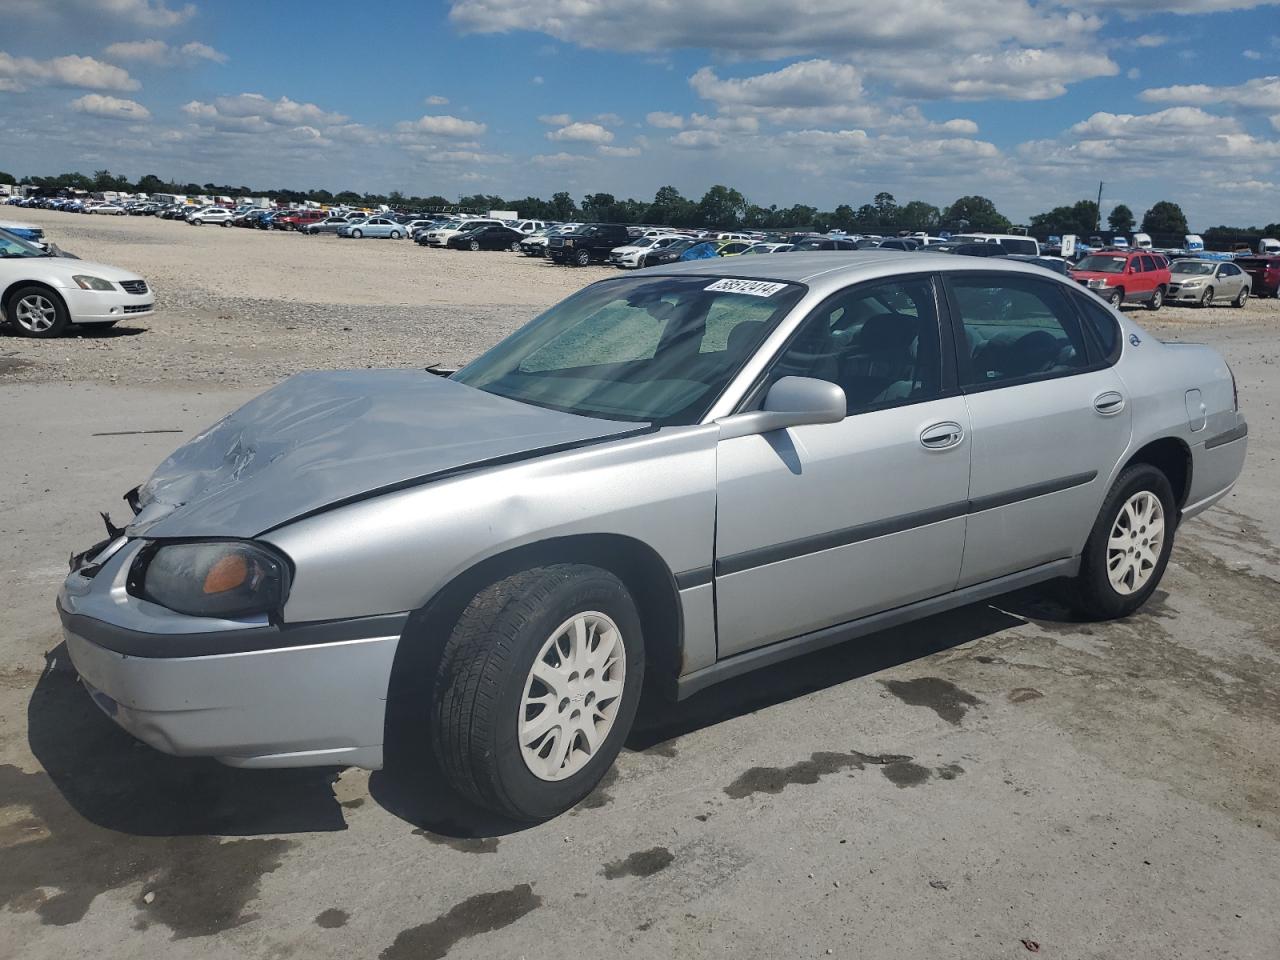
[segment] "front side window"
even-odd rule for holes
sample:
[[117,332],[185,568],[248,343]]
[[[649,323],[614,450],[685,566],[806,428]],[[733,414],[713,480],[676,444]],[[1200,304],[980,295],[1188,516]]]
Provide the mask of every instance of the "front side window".
[[938,315],[933,283],[926,277],[859,284],[831,297],[810,314],[768,372],[768,385],[786,376],[812,377],[835,383],[845,391],[848,415],[933,398],[939,394],[941,379]]
[[454,379],[482,390],[523,402],[587,416],[667,425],[697,423],[755,349],[805,292],[802,284],[724,279],[706,275],[681,277],[636,277],[595,283],[558,304],[454,375]]
[[959,345],[959,371],[961,386],[982,387],[1031,378],[1061,375],[1086,366],[1088,361],[1083,335],[1065,292],[1058,284],[1033,278],[954,275],[946,278],[964,336],[964,343]]

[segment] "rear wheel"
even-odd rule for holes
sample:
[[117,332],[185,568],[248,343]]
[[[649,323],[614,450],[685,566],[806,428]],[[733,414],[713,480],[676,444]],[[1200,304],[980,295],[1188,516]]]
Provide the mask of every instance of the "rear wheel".
[[1080,571],[1075,582],[1075,602],[1082,612],[1095,619],[1113,619],[1127,616],[1141,607],[1158,585],[1165,571],[1171,550],[1178,509],[1166,474],[1150,464],[1139,463],[1126,468],[1117,479],[1104,502],[1083,552]]
[[389,234],[391,239],[397,239],[397,240],[401,238],[401,233],[398,231],[393,231]]
[[1164,303],[1165,290],[1162,286],[1156,288],[1147,304],[1147,309],[1153,311],[1159,310]]
[[44,287],[30,286],[17,290],[8,301],[7,312],[11,323],[20,335],[35,338],[50,338],[60,336],[70,324],[69,313],[61,298]]
[[464,610],[444,647],[434,683],[432,741],[442,770],[457,790],[479,804],[520,820],[543,820],[564,812],[588,795],[612,765],[632,725],[644,678],[643,640],[635,605],[625,586],[609,572],[586,565],[558,564],[519,572],[481,591]]
[[1248,286],[1243,286],[1233,302],[1233,306],[1236,308],[1241,308],[1245,307],[1250,291]]
[[1198,307],[1203,308],[1211,307],[1213,302],[1214,295],[1214,291],[1213,287],[1208,287],[1204,292],[1198,303]]

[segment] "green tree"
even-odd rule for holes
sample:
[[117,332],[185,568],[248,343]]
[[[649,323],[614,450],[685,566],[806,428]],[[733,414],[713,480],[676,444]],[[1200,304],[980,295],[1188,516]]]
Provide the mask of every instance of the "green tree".
[[643,213],[642,221],[651,223],[674,226],[683,226],[691,224],[695,217],[694,204],[686,198],[673,186],[660,187],[656,192],[653,201]]
[[1172,236],[1181,236],[1190,232],[1185,215],[1178,204],[1163,200],[1155,203],[1144,215],[1142,223],[1142,232]]
[[940,221],[941,213],[937,207],[924,201],[914,200],[900,207],[897,219],[897,225],[906,230],[929,232],[936,230]]
[[160,179],[156,174],[146,174],[138,180],[137,187],[139,191],[149,194],[160,192],[168,192],[168,184]]
[[[1008,233],[1012,227],[1011,222],[997,210],[993,202],[987,198],[977,195],[972,195],[959,198],[942,213],[942,223],[947,226],[972,231],[1000,233]],[[960,227],[960,221],[966,222],[968,226]]]
[[1081,200],[1070,206],[1061,206],[1044,213],[1034,215],[1030,221],[1030,231],[1037,236],[1059,235],[1066,234],[1088,235],[1095,230],[1098,222],[1098,208],[1096,202],[1091,200]]
[[554,219],[561,221],[572,221],[578,216],[578,210],[570,194],[565,191],[555,193],[552,197],[551,204],[554,211]]
[[893,195],[883,191],[876,194],[873,199],[872,204],[876,210],[877,224],[881,229],[891,229],[898,226],[899,208]]
[[1108,216],[1108,224],[1112,232],[1119,234],[1128,234],[1133,231],[1136,223],[1134,215],[1130,208],[1124,204],[1117,204]]
[[709,189],[698,204],[698,218],[707,225],[725,228],[737,227],[748,205],[744,196],[736,189],[717,184]]
[[17,182],[12,175],[4,171],[0,171],[0,184],[13,185]]

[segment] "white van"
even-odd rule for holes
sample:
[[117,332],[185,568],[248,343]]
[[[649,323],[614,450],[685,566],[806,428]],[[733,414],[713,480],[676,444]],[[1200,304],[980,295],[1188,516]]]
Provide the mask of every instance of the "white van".
[[1259,240],[1256,251],[1259,255],[1280,255],[1280,240],[1272,238],[1264,238]]
[[1151,249],[1153,245],[1150,236],[1144,233],[1134,233],[1132,240],[1132,247],[1136,249],[1147,250]]

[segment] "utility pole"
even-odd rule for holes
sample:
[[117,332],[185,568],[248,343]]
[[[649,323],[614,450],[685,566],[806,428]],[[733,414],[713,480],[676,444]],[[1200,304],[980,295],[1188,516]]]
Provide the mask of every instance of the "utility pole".
[[1096,205],[1096,215],[1095,232],[1100,232],[1101,226],[1101,203],[1103,188],[1103,182],[1100,180]]

